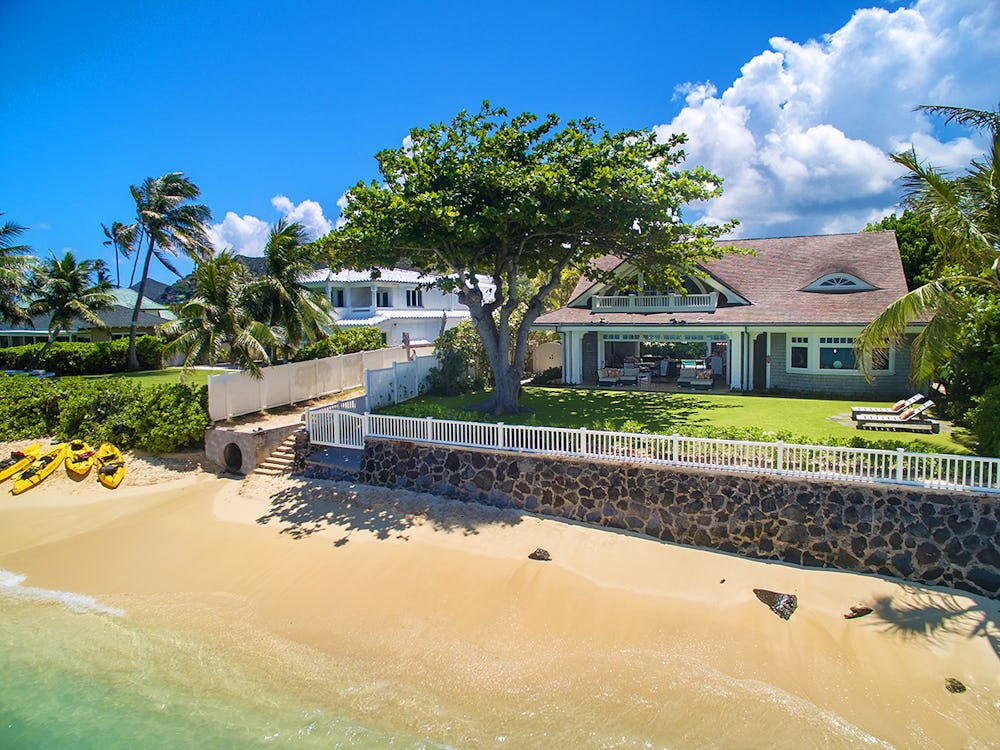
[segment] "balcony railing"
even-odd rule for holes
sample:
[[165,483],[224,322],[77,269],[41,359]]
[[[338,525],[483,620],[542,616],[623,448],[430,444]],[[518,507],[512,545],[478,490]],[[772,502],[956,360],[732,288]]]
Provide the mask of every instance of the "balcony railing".
[[718,304],[718,292],[703,294],[694,294],[682,295],[678,294],[648,295],[598,296],[592,297],[592,311],[597,312],[697,312],[714,311]]

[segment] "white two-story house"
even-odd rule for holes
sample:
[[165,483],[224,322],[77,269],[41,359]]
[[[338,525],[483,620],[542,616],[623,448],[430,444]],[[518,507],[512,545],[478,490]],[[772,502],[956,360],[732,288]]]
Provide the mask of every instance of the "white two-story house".
[[[303,280],[303,284],[309,287],[323,290],[335,310],[336,324],[341,327],[372,326],[381,330],[387,346],[400,346],[407,340],[412,347],[429,346],[445,330],[470,317],[468,307],[459,302],[457,293],[444,291],[435,285],[439,277],[424,275],[417,271],[400,269],[378,269],[374,280],[370,271],[333,270],[325,267],[314,272]],[[491,297],[494,287],[490,278],[481,276],[478,281],[486,296]]]

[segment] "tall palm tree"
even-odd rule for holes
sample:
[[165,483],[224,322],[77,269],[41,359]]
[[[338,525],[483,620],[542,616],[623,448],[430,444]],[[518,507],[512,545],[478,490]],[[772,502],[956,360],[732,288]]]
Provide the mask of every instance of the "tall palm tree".
[[116,286],[121,287],[121,277],[119,261],[119,256],[127,259],[133,255],[137,237],[134,225],[126,225],[121,222],[114,221],[110,228],[102,223],[101,227],[107,239],[103,242],[103,246],[113,248],[115,257]]
[[928,322],[913,343],[912,377],[915,381],[928,380],[956,353],[959,329],[975,304],[977,296],[992,290],[1000,292],[1000,135],[1000,108],[995,112],[953,107],[923,106],[918,109],[945,116],[947,120],[987,130],[991,136],[988,152],[978,160],[974,159],[962,175],[951,177],[920,160],[914,149],[890,157],[909,172],[903,179],[907,203],[915,210],[926,213],[930,218],[936,244],[940,247],[943,261],[952,272],[910,292],[894,302],[864,329],[855,344],[856,355],[863,368],[874,351],[901,343],[908,325],[919,318]]
[[128,370],[137,370],[139,365],[135,349],[136,332],[151,260],[154,255],[168,269],[180,276],[169,257],[183,253],[195,259],[210,258],[211,250],[205,226],[211,218],[211,212],[205,205],[190,203],[200,195],[200,189],[181,173],[175,172],[156,178],[148,178],[139,186],[131,186],[131,192],[136,204],[137,219],[127,230],[142,235],[146,242],[142,273],[129,333]]
[[308,248],[304,229],[300,223],[289,223],[282,218],[271,229],[264,251],[265,271],[247,290],[252,311],[257,319],[272,326],[279,326],[285,330],[286,357],[304,342],[312,342],[325,335],[324,327],[333,323],[329,301],[321,291],[306,288],[300,280],[315,268],[315,258]]
[[32,359],[27,369],[32,369],[63,330],[68,330],[74,319],[79,318],[102,330],[108,329],[98,313],[113,307],[115,300],[110,283],[105,280],[93,280],[99,269],[98,261],[84,260],[78,263],[72,252],[67,252],[61,260],[52,256],[34,270],[28,282],[27,293],[31,300],[28,310],[31,315],[49,315],[48,337],[45,345]]
[[30,248],[26,245],[14,244],[18,237],[25,231],[24,227],[11,222],[7,222],[0,226],[0,320],[8,320],[12,322],[23,321],[26,317],[25,311],[18,303],[22,297],[25,284],[35,259],[30,253]]
[[246,293],[250,282],[250,272],[227,250],[214,257],[196,261],[195,275],[196,287],[195,295],[181,306],[178,319],[165,324],[159,331],[168,339],[165,353],[183,353],[186,368],[201,360],[211,364],[224,361],[237,366],[256,377],[261,376],[260,361],[268,362],[267,348],[281,343],[281,333],[254,318],[248,306]]

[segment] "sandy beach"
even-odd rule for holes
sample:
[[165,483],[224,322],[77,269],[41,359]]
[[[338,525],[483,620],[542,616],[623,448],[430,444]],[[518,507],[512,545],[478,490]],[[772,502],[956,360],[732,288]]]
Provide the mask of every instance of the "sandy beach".
[[[26,577],[23,585],[84,594],[124,612],[124,619],[171,632],[278,691],[323,696],[374,725],[457,747],[679,746],[774,747],[988,747],[1000,744],[999,607],[990,600],[868,576],[755,561],[557,520],[403,492],[293,477],[226,477],[201,467],[197,453],[163,460],[132,460],[124,485],[112,493],[91,480],[76,483],[62,472],[22,496],[0,495],[0,568]],[[796,594],[799,607],[786,622],[755,598],[753,588]],[[844,619],[852,604],[874,609],[865,618]],[[527,559],[537,546],[550,551],[550,563]],[[965,693],[946,691],[946,678],[961,680]]]

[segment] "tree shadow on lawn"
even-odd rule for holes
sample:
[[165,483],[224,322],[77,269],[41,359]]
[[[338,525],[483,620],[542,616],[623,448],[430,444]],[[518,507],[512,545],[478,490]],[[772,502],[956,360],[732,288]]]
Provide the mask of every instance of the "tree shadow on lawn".
[[281,532],[298,540],[333,527],[344,528],[345,536],[335,541],[335,546],[344,546],[353,532],[367,532],[380,541],[392,538],[407,540],[406,532],[416,526],[430,525],[436,531],[459,532],[465,535],[477,534],[479,527],[490,524],[514,526],[521,522],[522,514],[516,510],[503,509],[415,492],[354,484],[345,481],[307,480],[300,485],[287,487],[273,494],[268,512],[256,520],[259,525],[274,523],[282,524]]
[[997,622],[998,605],[971,594],[956,594],[906,586],[904,596],[899,600],[889,597],[877,597],[872,606],[877,616],[881,618],[885,630],[898,633],[904,638],[925,640],[933,644],[942,643],[949,635],[959,635],[968,638],[986,638],[994,652],[1000,659],[1000,627]]
[[568,423],[573,426],[595,426],[601,429],[618,429],[628,422],[640,424],[644,430],[662,435],[688,427],[698,427],[713,424],[712,411],[740,408],[737,404],[723,402],[711,397],[697,397],[681,393],[574,390],[563,389],[549,389],[544,393],[525,392],[524,404],[533,411],[529,423],[538,424]]

